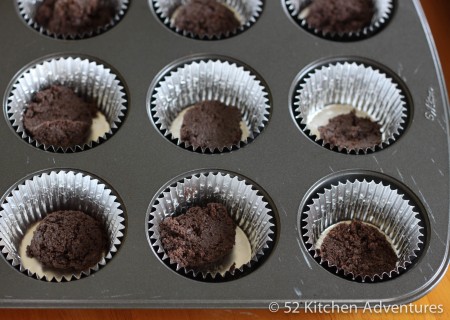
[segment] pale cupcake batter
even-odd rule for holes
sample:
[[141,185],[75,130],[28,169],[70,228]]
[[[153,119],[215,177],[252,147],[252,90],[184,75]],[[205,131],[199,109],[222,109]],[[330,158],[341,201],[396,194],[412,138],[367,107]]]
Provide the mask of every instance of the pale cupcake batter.
[[90,130],[90,134],[87,142],[93,141],[97,141],[100,137],[104,136],[106,133],[110,131],[110,126],[105,116],[102,112],[98,111],[95,116],[92,120],[92,125]]

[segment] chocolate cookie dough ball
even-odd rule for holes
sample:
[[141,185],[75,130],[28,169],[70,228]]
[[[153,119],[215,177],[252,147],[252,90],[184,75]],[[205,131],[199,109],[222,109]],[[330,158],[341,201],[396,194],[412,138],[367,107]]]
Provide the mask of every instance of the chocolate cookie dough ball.
[[239,28],[241,24],[232,11],[222,4],[215,0],[189,0],[175,11],[174,16],[172,17],[175,27],[179,29],[201,37],[206,36],[210,37],[224,35],[232,32]]
[[349,223],[340,223],[333,227],[324,238],[320,248],[320,255],[322,259],[334,265],[348,273],[352,273],[356,276],[369,276],[380,275],[384,272],[389,272],[395,269],[398,258],[391,244],[383,234],[376,228],[366,223],[354,220]]
[[160,235],[162,244],[164,249],[171,260],[177,263],[182,267],[201,268],[215,268],[231,252],[235,243],[236,226],[224,205],[217,203],[210,203],[205,207],[192,207],[187,212],[176,217],[166,217],[160,224]]
[[240,125],[242,118],[241,114],[238,108],[234,107],[230,107],[218,101],[204,101],[196,104],[187,111],[184,116],[180,134],[181,140],[187,142],[195,148],[199,147],[212,149],[221,148],[238,144],[242,136],[242,131]]
[[371,148],[380,144],[382,140],[381,127],[378,123],[372,121],[368,118],[363,118],[356,116],[355,111],[353,111],[347,114],[339,115],[330,119],[327,125],[319,127],[320,137],[324,142],[330,144],[332,147],[337,146],[340,148],[345,148],[349,150],[364,149]]
[[306,19],[307,23],[312,27],[325,33],[347,33],[356,32],[366,27],[370,26],[373,17],[375,13],[375,9],[373,0],[313,0],[310,6],[308,6],[308,13]]
[[80,211],[56,211],[47,215],[39,224],[33,235],[31,243],[27,248],[27,256],[36,258],[43,266],[59,270],[72,270],[81,271],[93,266],[100,261],[102,256],[107,249],[107,238],[105,230],[99,221]]
[[98,109],[95,103],[86,101],[80,97],[71,89],[64,86],[54,85],[49,88],[36,93],[24,112],[23,119],[23,124],[25,129],[30,136],[42,144],[63,147],[69,147],[77,145],[83,145],[89,136],[92,123],[92,119],[98,111]]
[[100,27],[106,26],[115,16],[114,1],[108,0],[44,0],[38,7],[34,18],[37,23],[51,32],[56,34],[75,35],[91,32]]

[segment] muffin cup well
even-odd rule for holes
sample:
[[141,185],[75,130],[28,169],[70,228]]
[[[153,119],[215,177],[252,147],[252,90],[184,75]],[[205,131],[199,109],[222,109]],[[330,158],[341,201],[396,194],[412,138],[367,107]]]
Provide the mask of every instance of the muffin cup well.
[[44,0],[16,0],[17,2],[18,10],[21,16],[29,26],[44,35],[59,39],[70,40],[74,40],[83,39],[95,36],[100,34],[110,29],[116,25],[122,19],[126,12],[128,8],[130,0],[113,0],[115,9],[115,14],[111,20],[105,25],[97,28],[88,32],[73,34],[59,34],[52,32],[43,26],[39,25],[35,20],[35,16],[37,8]]
[[[117,131],[124,119],[127,107],[127,98],[123,84],[116,74],[107,66],[89,58],[79,57],[63,56],[61,57],[52,57],[41,60],[22,70],[12,82],[7,92],[6,113],[13,128],[20,137],[29,143],[42,149],[55,152],[71,152],[82,151],[93,147],[105,141]],[[30,136],[26,131],[23,125],[23,114],[34,93],[47,88],[52,85],[63,85],[71,88],[79,95],[87,99],[95,101],[100,112],[104,114],[110,128],[96,140],[86,142],[85,144],[68,147],[41,144]]]
[[359,30],[355,30],[354,32],[347,33],[327,32],[317,29],[309,25],[306,19],[305,10],[311,4],[312,0],[283,0],[288,12],[297,24],[307,31],[322,38],[335,41],[355,41],[367,38],[377,33],[389,22],[393,15],[395,7],[395,0],[373,0],[375,8],[375,12],[370,25]]
[[[261,78],[255,72],[244,65],[227,58],[199,58],[182,61],[161,74],[151,86],[147,99],[147,110],[154,124],[167,139],[187,149],[203,153],[217,153],[239,149],[252,141],[261,133],[268,121],[270,109],[270,101],[267,86]],[[189,143],[173,137],[170,128],[177,115],[193,104],[207,100],[217,100],[229,106],[234,106],[238,108],[249,131],[248,137],[238,144],[224,146],[223,148],[193,147]]]
[[[257,268],[268,256],[273,247],[276,234],[275,217],[271,204],[260,188],[242,177],[219,171],[202,171],[179,179],[160,190],[153,200],[148,209],[147,216],[148,236],[151,246],[155,253],[168,267],[182,275],[195,280],[218,282],[233,280],[245,275]],[[182,267],[168,257],[162,245],[159,230],[159,225],[166,217],[179,215],[185,213],[188,208],[195,206],[205,206],[212,201],[223,204],[236,224],[246,235],[250,244],[251,252],[251,259],[241,266],[236,266],[225,272],[220,272],[216,270],[204,270]]]
[[213,35],[196,35],[191,32],[177,28],[173,23],[172,16],[178,7],[179,7],[189,1],[186,0],[148,0],[150,5],[159,19],[169,28],[179,34],[189,38],[205,40],[219,40],[237,35],[251,27],[258,19],[263,9],[264,4],[262,0],[216,0],[231,9],[234,12],[240,23],[240,27],[232,32],[228,33]]
[[[121,243],[125,227],[124,222],[123,207],[114,193],[108,186],[98,179],[81,172],[60,170],[62,171],[49,171],[35,175],[15,185],[3,198],[0,213],[0,246],[3,254],[11,265],[28,276],[41,280],[58,282],[75,280],[89,275],[97,271],[109,261],[117,251]],[[48,214],[60,210],[70,210],[81,211],[102,222],[107,234],[109,250],[99,262],[93,266],[78,272],[68,273],[53,271],[51,275],[43,274],[37,274],[29,270],[23,265],[20,253],[20,245],[28,229],[41,220]],[[58,273],[55,277],[54,272]]]
[[[359,62],[359,60],[347,59],[323,64],[319,66],[300,74],[291,90],[293,116],[303,132],[319,144],[332,150],[347,153],[366,153],[380,150],[394,143],[405,130],[411,106],[407,102],[404,86],[400,84],[400,80],[394,75],[373,66],[371,62]],[[326,106],[335,105],[350,105],[354,111],[368,115],[371,120],[379,124],[382,136],[380,144],[361,149],[351,149],[344,146],[337,146],[326,144],[315,132],[317,128],[313,128],[312,119],[319,113],[324,111]]]
[[[424,222],[422,217],[419,213],[419,207],[404,194],[402,190],[397,189],[397,185],[391,185],[389,181],[379,180],[368,176],[367,179],[362,177],[344,179],[345,177],[326,185],[323,189],[313,195],[309,203],[300,209],[298,215],[299,230],[302,230],[302,236],[310,252],[319,263],[331,272],[342,275],[346,278],[363,282],[371,282],[389,279],[400,274],[418,257],[423,247],[424,231]],[[395,269],[387,270],[380,274],[373,275],[355,274],[346,271],[322,258],[316,245],[321,235],[326,229],[339,223],[353,220],[357,220],[377,227],[390,241],[398,257]]]

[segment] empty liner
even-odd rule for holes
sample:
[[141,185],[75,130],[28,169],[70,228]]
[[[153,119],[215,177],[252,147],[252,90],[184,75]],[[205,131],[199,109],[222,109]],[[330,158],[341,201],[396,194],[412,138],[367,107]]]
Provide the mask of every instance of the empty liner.
[[[197,280],[218,282],[236,279],[251,272],[267,258],[273,246],[275,237],[275,217],[270,205],[257,187],[241,177],[222,172],[202,172],[197,174],[187,176],[163,189],[161,193],[156,196],[149,207],[147,214],[149,240],[154,251],[164,264],[184,276]],[[216,270],[204,270],[182,267],[168,257],[162,245],[159,230],[159,225],[166,217],[179,215],[185,213],[189,207],[205,205],[212,202],[222,203],[236,224],[245,234],[250,244],[251,252],[251,257],[249,261],[241,266],[237,265],[224,272],[220,272]]]
[[[124,119],[127,108],[127,97],[122,83],[116,74],[108,67],[91,59],[79,57],[55,57],[39,61],[19,74],[13,82],[8,94],[6,112],[13,128],[22,139],[35,146],[48,151],[59,152],[71,152],[82,151],[93,147],[105,141],[116,132]],[[84,144],[66,147],[42,144],[31,137],[23,127],[23,114],[32,99],[34,93],[48,88],[52,85],[61,85],[69,87],[82,97],[95,102],[100,112],[105,116],[109,129],[99,136],[96,140],[88,141]]]
[[59,39],[70,40],[84,39],[98,35],[110,29],[119,23],[127,11],[130,0],[106,0],[106,3],[111,3],[115,12],[110,21],[104,25],[98,27],[91,30],[78,33],[61,34],[52,32],[45,27],[37,23],[35,19],[37,9],[43,2],[43,0],[17,0],[18,11],[27,24],[34,29],[44,35]]
[[208,40],[218,40],[234,36],[244,31],[252,26],[258,19],[263,9],[264,4],[262,0],[216,0],[221,3],[233,11],[237,19],[240,23],[240,26],[234,31],[225,33],[210,35],[201,35],[193,34],[192,32],[180,29],[175,26],[173,19],[173,15],[179,7],[189,2],[189,0],[148,0],[151,7],[152,6],[156,14],[159,18],[167,27],[181,35],[195,39]]
[[[51,171],[38,174],[14,186],[10,192],[3,199],[0,212],[0,245],[3,254],[11,265],[28,276],[41,280],[58,282],[76,280],[89,275],[97,271],[109,261],[117,251],[121,243],[125,227],[122,206],[113,191],[101,181],[82,172],[68,171]],[[41,220],[48,214],[60,210],[70,210],[81,211],[101,222],[106,231],[109,249],[97,264],[85,270],[65,273],[52,270],[51,274],[37,274],[26,268],[23,264],[20,252],[20,245],[28,229]]]
[[[196,59],[184,62],[173,67],[165,73],[161,77],[150,90],[147,104],[149,113],[154,123],[164,136],[176,144],[187,149],[203,153],[219,153],[239,149],[254,140],[261,132],[267,124],[270,110],[269,96],[267,87],[261,78],[253,71],[230,60],[212,59]],[[217,100],[228,106],[233,106],[239,109],[243,120],[248,130],[248,137],[236,144],[212,149],[208,147],[192,146],[186,141],[174,137],[170,130],[172,124],[175,119],[183,110],[196,103],[209,100]]]
[[315,28],[308,24],[306,17],[308,12],[308,6],[315,0],[284,0],[288,12],[297,24],[307,31],[315,35],[329,40],[338,41],[355,41],[367,38],[377,33],[389,22],[393,15],[395,3],[395,0],[373,0],[375,12],[370,25],[367,26],[361,29],[346,33],[338,32],[328,32]]
[[[358,179],[353,181],[348,180],[328,186],[320,193],[313,196],[312,203],[299,212],[299,216],[303,225],[302,231],[303,237],[312,255],[328,270],[337,274],[342,274],[348,279],[366,282],[370,282],[390,279],[406,269],[418,255],[422,246],[423,232],[422,222],[416,208],[394,187],[382,182],[375,182],[369,179]],[[320,251],[316,246],[321,234],[329,227],[342,221],[358,220],[376,227],[389,239],[398,258],[395,268],[375,275],[355,274],[345,271],[341,268],[320,257]]]
[[[321,145],[330,149],[346,153],[366,153],[380,150],[394,143],[404,131],[407,123],[408,112],[405,95],[399,85],[388,74],[366,63],[348,61],[342,62],[338,61],[320,66],[307,73],[295,84],[293,95],[293,106],[294,116],[297,123],[307,136]],[[342,146],[337,146],[328,144],[322,140],[313,124],[314,117],[331,105],[342,105],[351,106],[356,112],[365,114],[374,122],[380,124],[381,138],[381,143],[367,148],[353,149]],[[329,115],[330,119],[340,113]]]

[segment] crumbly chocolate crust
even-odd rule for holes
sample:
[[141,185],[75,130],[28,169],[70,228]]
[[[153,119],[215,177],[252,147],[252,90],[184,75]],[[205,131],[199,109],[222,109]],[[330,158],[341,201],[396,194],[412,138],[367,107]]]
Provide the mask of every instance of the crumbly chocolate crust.
[[375,9],[373,0],[314,0],[308,8],[309,10],[306,20],[309,26],[325,33],[347,33],[356,32],[366,27],[370,26],[373,17],[375,13]]
[[180,135],[182,141],[187,142],[195,148],[199,147],[203,148],[218,149],[238,144],[241,139],[242,133],[240,126],[242,119],[239,109],[235,107],[229,107],[218,101],[204,101],[196,104],[184,114]]
[[27,248],[27,255],[30,257],[35,257],[43,266],[54,269],[61,270],[70,270],[81,271],[93,266],[100,261],[103,254],[107,249],[107,239],[106,232],[100,222],[85,213],[78,211],[57,211],[48,214],[39,224],[33,235],[31,243]]
[[81,98],[70,88],[63,86],[54,85],[49,88],[36,93],[27,107],[23,116],[23,124],[26,131],[31,137],[42,144],[63,147],[69,147],[86,143],[92,123],[92,119],[96,114],[98,110],[95,103],[85,101]]
[[241,24],[230,9],[215,0],[190,0],[176,11],[177,13],[173,23],[178,29],[189,32],[197,36],[216,36],[225,35],[234,31],[239,28]]
[[369,276],[380,275],[384,272],[388,273],[395,269],[398,258],[391,245],[383,234],[377,228],[358,221],[354,220],[349,224],[342,223],[332,228],[324,239],[319,251],[321,258],[338,267],[346,272],[352,273],[356,276]]
[[364,149],[373,147],[381,143],[381,127],[378,123],[374,122],[367,118],[357,117],[354,110],[350,113],[337,116],[329,120],[328,125],[319,127],[318,129],[321,139],[332,147],[337,146],[341,148],[346,148],[349,150]]
[[223,259],[231,252],[235,242],[235,233],[236,226],[224,205],[217,203],[210,203],[205,207],[191,207],[187,212],[176,217],[167,217],[159,225],[161,242],[165,251],[172,261],[174,261],[183,267],[200,268],[213,268],[222,262]]
[[77,35],[94,31],[100,27],[106,26],[115,16],[115,10],[112,1],[104,0],[45,0],[36,8],[36,13],[34,18],[37,23],[53,33],[61,35]]

